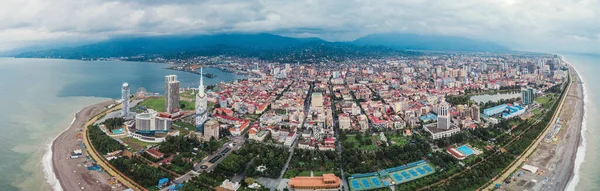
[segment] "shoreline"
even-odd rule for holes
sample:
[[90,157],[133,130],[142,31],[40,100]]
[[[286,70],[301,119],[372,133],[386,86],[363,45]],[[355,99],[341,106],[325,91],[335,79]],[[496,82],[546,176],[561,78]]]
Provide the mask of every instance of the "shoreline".
[[568,63],[574,71],[575,75],[578,79],[578,87],[580,87],[582,91],[583,101],[583,107],[579,110],[583,110],[583,114],[579,131],[578,141],[578,145],[575,150],[575,154],[572,159],[573,167],[570,175],[566,185],[562,190],[575,190],[580,178],[579,172],[583,162],[584,162],[587,148],[585,132],[587,131],[587,107],[589,103],[588,100],[589,96],[587,94],[587,90],[585,86],[585,82],[575,67],[568,62],[563,58],[561,59]]
[[[89,171],[84,165],[87,155],[86,151],[81,157],[71,160],[70,155],[71,151],[75,149],[82,149],[80,145],[78,135],[87,121],[97,114],[105,110],[107,106],[115,102],[111,101],[105,101],[91,105],[85,107],[76,113],[73,121],[70,126],[66,129],[53,140],[48,152],[51,156],[52,172],[45,172],[46,181],[50,184],[52,188],[57,189],[59,186],[61,190],[112,190],[111,186],[108,182],[109,175],[103,172]],[[57,181],[52,184],[51,181]]]
[[73,114],[73,119],[67,128],[66,128],[59,134],[52,139],[46,144],[47,146],[47,150],[42,159],[42,165],[44,176],[47,182],[54,191],[58,190],[62,191],[63,189],[61,184],[55,173],[56,171],[54,168],[53,153],[54,153],[52,148],[54,145],[57,138],[71,128],[71,127],[77,118],[77,113],[81,112],[84,109],[80,109],[80,110]]

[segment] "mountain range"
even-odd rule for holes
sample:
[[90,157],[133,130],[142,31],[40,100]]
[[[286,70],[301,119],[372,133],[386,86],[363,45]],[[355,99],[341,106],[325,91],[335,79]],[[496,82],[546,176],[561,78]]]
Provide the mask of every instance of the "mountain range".
[[115,57],[135,57],[141,60],[159,57],[178,58],[219,55],[253,57],[270,60],[301,61],[307,59],[326,58],[324,59],[339,58],[350,56],[365,57],[375,57],[395,55],[399,56],[413,54],[417,51],[505,51],[509,49],[494,43],[478,41],[459,37],[431,36],[425,36],[410,34],[376,34],[365,36],[350,42],[331,42],[318,38],[294,38],[265,33],[257,34],[227,34],[180,36],[159,36],[118,38],[91,44],[73,47],[68,47],[37,51],[22,52],[15,55],[15,57],[37,58],[93,59]]

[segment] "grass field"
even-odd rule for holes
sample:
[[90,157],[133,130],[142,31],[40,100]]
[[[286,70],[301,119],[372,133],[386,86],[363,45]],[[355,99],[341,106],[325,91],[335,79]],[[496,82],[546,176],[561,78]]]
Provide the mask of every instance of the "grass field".
[[409,143],[409,138],[406,137],[402,135],[392,135],[394,136],[389,136],[388,139],[395,142],[394,146],[395,145],[397,145],[401,146],[406,144]]
[[[358,148],[362,150],[376,150],[377,148],[376,144],[375,146],[375,141],[372,141],[372,144],[367,145],[363,145],[356,139],[356,135],[347,135],[347,137],[345,141],[343,142],[351,142],[355,143],[354,146],[354,148]],[[362,139],[372,139],[372,137],[370,136],[367,137],[363,136]]]
[[[146,99],[138,104],[140,106],[144,106],[150,109],[152,109],[160,112],[164,112],[166,111],[165,106],[165,98],[166,97],[162,96],[158,98],[150,98]],[[194,103],[186,101],[180,101],[180,104],[183,104],[185,107],[179,109],[186,110],[193,110],[196,108],[195,107]]]
[[147,143],[136,139],[131,137],[125,137],[127,138],[122,138],[121,140],[129,145],[129,147],[130,147],[136,150],[136,151],[142,149],[147,147],[145,146],[152,145],[152,143]]
[[541,104],[546,104],[550,101],[550,97],[546,96],[543,96],[535,98],[535,102],[537,102]]

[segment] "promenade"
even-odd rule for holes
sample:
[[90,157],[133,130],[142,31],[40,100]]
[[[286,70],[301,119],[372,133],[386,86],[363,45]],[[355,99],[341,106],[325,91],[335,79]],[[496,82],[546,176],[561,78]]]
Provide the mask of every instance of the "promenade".
[[535,140],[529,145],[525,151],[518,156],[516,160],[511,163],[508,167],[503,170],[501,175],[496,177],[488,182],[487,186],[483,185],[480,189],[484,188],[484,190],[492,190],[496,184],[503,185],[505,179],[509,177],[512,173],[516,171],[525,163],[538,147],[543,139],[549,132],[553,130],[552,126],[553,127],[557,119],[563,111],[563,107],[566,99],[571,93],[570,92],[573,82],[572,78],[568,85],[565,89],[565,92],[561,99],[557,108],[553,114],[552,118],[545,128],[543,132],[539,134]]

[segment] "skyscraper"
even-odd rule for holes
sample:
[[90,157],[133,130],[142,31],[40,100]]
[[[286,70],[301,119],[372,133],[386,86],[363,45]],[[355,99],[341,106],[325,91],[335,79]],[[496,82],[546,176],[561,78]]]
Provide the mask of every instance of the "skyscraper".
[[449,111],[449,105],[445,100],[440,103],[439,108],[437,126],[438,129],[450,129],[451,123]]
[[480,120],[480,109],[478,105],[474,104],[472,105],[471,106],[471,116],[472,120],[479,122]]
[[525,105],[533,104],[534,100],[534,90],[532,88],[528,88],[526,89],[522,89],[521,92],[521,96],[522,104]]
[[129,113],[129,98],[130,94],[129,85],[127,82],[124,82],[122,85],[122,94],[121,98],[123,106],[121,113],[122,116],[126,118]]
[[179,82],[176,75],[168,75],[166,76],[165,77],[165,92],[166,96],[165,103],[165,108],[167,113],[175,113],[179,111]]
[[196,124],[195,122],[197,132],[204,132],[204,123],[208,120],[207,107],[207,101],[205,93],[205,88],[203,84],[203,74],[202,69],[201,67],[200,83],[199,87],[199,91],[196,96],[195,109],[196,107]]

